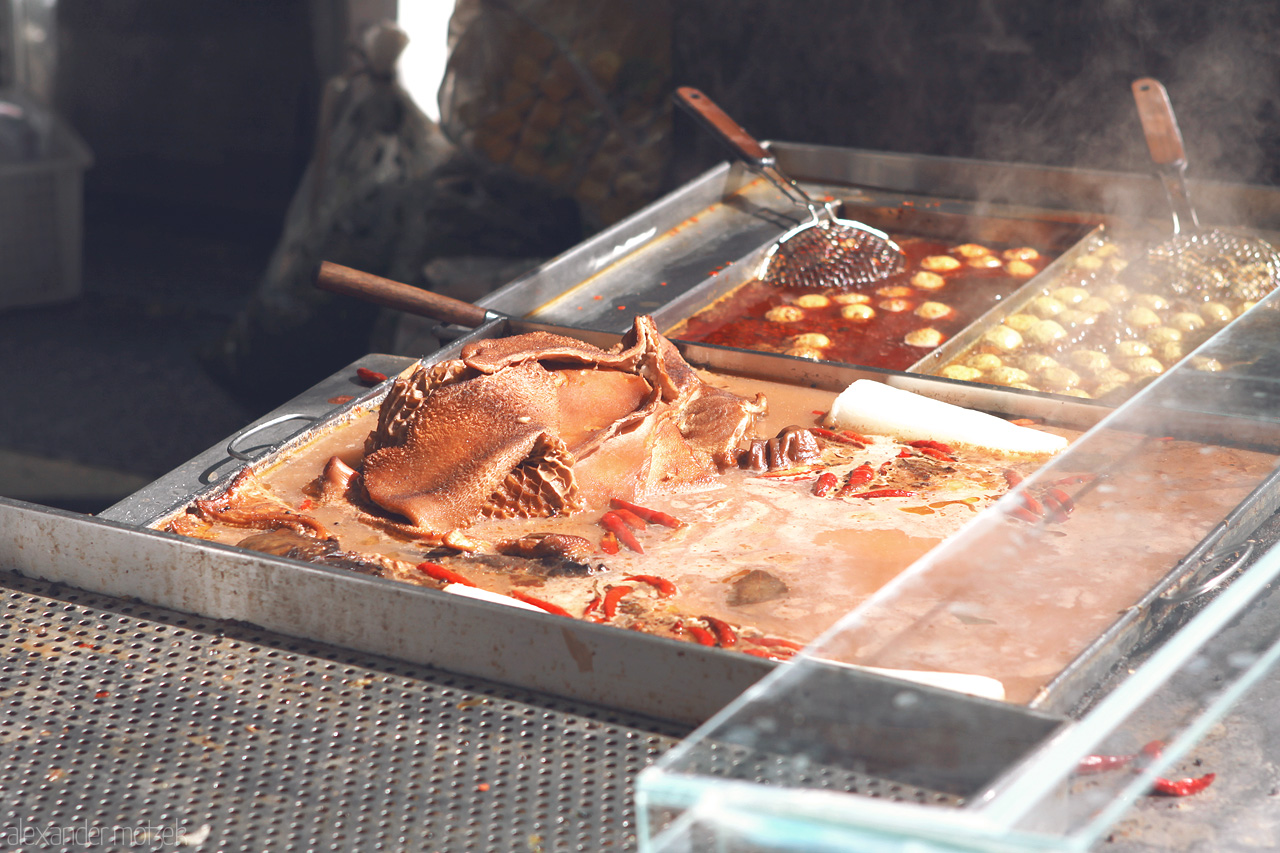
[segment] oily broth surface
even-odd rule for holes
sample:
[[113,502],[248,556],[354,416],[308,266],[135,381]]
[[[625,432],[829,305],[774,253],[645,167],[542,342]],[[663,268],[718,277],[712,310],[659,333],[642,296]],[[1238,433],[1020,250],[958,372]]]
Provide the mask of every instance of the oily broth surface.
[[[587,577],[535,577],[488,569],[454,557],[447,565],[494,592],[522,590],[578,614],[598,592],[635,574],[657,575],[677,584],[678,596],[659,600],[643,587],[635,594],[656,612],[711,616],[774,636],[808,643],[938,544],[956,533],[1007,490],[1001,470],[1011,467],[1029,475],[1044,460],[961,449],[956,454],[965,463],[958,475],[935,482],[913,497],[864,500],[817,498],[811,493],[815,475],[776,480],[734,470],[696,491],[645,498],[643,504],[679,517],[685,525],[676,531],[653,524],[638,535],[646,553],[597,554],[591,562],[603,569]],[[1053,575],[1019,579],[1015,571],[1000,585],[980,617],[929,626],[930,642],[906,644],[899,656],[891,653],[866,662],[882,666],[976,672],[1004,681],[1012,701],[1026,701],[1115,620],[1117,613],[1137,601],[1270,470],[1274,456],[1189,442],[1152,443],[1132,466],[1135,490],[1095,490],[1041,547],[1052,551]],[[295,508],[303,507],[308,488],[332,455],[357,466],[377,415],[371,410],[346,420],[258,476],[270,491]],[[766,437],[789,425],[815,426],[834,398],[833,393],[705,373],[703,379],[748,397],[763,391],[770,408],[755,434]],[[419,562],[426,551],[420,543],[400,541],[359,521],[349,506],[319,506],[305,510],[337,535],[343,549]],[[482,521],[466,531],[476,539],[495,541],[530,532],[564,532],[600,542],[603,507],[595,506],[571,517]],[[736,606],[729,603],[735,581],[754,568],[767,572],[789,587],[784,598]],[[875,467],[898,454],[901,446],[883,437],[864,450],[827,445],[824,461],[837,472],[866,461]],[[1158,518],[1147,536],[1135,538],[1117,510]],[[250,531],[214,526],[212,538],[232,545]],[[985,566],[972,582],[986,585],[999,566]],[[922,607],[928,592],[913,593]]]

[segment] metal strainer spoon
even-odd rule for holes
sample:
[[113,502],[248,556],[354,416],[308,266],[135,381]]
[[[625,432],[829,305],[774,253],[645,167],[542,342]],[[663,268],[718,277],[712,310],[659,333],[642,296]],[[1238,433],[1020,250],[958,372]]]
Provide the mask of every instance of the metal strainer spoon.
[[1187,188],[1185,173],[1187,162],[1181,134],[1164,86],[1153,78],[1139,78],[1131,86],[1148,146],[1171,206],[1174,233],[1170,239],[1150,249],[1146,258],[1146,267],[1178,295],[1198,297],[1208,301],[1224,295],[1240,301],[1257,301],[1280,284],[1280,255],[1268,241],[1218,228],[1201,228]]
[[697,88],[681,86],[676,93],[676,100],[722,140],[755,172],[770,181],[786,198],[807,211],[808,218],[782,235],[768,250],[756,275],[761,281],[785,287],[841,288],[872,284],[901,272],[906,267],[902,251],[887,234],[863,223],[836,217],[833,204],[818,205],[797,183],[779,170],[774,156]]

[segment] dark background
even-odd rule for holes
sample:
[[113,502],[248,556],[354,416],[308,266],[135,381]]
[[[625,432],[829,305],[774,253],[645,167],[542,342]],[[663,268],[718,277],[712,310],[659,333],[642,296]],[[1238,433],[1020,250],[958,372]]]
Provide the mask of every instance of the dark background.
[[[156,478],[272,407],[213,380],[199,358],[257,286],[314,143],[319,94],[325,80],[346,66],[345,40],[395,3],[352,0],[111,0],[59,0],[55,106],[93,151],[95,162],[85,176],[84,293],[74,304],[0,311],[1,449]],[[701,87],[758,137],[880,150],[1133,171],[1150,168],[1128,87],[1137,76],[1154,75],[1166,83],[1183,128],[1194,178],[1272,184],[1280,178],[1280,3],[1234,0],[1218,3],[1014,0],[859,2],[851,0],[654,0],[653,9],[672,20],[672,81]],[[670,187],[725,156],[714,141],[678,116]],[[332,373],[323,341],[291,355],[300,383]],[[79,499],[51,486],[47,495],[21,495],[92,512],[103,499]]]

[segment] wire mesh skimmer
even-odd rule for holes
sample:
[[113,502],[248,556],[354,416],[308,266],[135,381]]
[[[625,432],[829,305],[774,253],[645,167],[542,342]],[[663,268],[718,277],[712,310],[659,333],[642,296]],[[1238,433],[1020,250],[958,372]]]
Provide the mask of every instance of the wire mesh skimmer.
[[875,283],[901,272],[906,267],[902,251],[887,234],[863,223],[837,217],[833,203],[818,204],[797,183],[778,169],[775,157],[696,87],[680,87],[676,93],[677,102],[688,110],[735,152],[753,171],[767,179],[790,201],[807,211],[808,218],[786,232],[768,249],[756,276],[762,281],[784,287],[849,288]]
[[1139,78],[1131,86],[1147,143],[1171,206],[1173,229],[1171,238],[1151,248],[1143,266],[1145,273],[1157,277],[1177,294],[1211,300],[1226,296],[1239,300],[1258,301],[1280,284],[1280,255],[1268,241],[1218,228],[1202,229],[1191,201],[1185,177],[1187,162],[1181,134],[1164,85],[1152,78]]

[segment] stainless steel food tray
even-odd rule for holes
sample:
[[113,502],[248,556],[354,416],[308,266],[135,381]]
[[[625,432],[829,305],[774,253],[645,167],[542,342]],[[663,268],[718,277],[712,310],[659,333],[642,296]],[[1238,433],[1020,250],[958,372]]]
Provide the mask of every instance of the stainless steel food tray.
[[[258,615],[265,627],[340,645],[430,664],[452,670],[686,723],[704,720],[770,669],[770,664],[742,654],[470,600],[404,584],[320,566],[271,559],[232,548],[149,532],[138,544],[153,548],[152,536],[201,553],[200,567],[218,571],[191,584],[180,581],[181,597],[171,598],[185,571],[165,571],[163,581],[131,574],[102,580],[113,594],[131,595],[202,614],[226,617],[227,596],[242,592],[261,602],[289,590],[288,600]],[[141,526],[156,525],[197,498],[217,493],[246,462],[233,459],[227,447],[265,466],[311,440],[317,432],[380,399],[387,387],[370,390],[343,404],[326,403],[338,392],[354,390],[355,364],[215,448],[103,513],[102,517]],[[692,364],[733,374],[838,391],[856,379],[867,378],[970,407],[1044,418],[1060,425],[1086,429],[1108,410],[1087,403],[927,377],[684,343],[679,347]],[[1270,481],[1182,561],[1083,658],[1072,665],[1036,705],[1061,711],[1073,706],[1142,638],[1170,616],[1168,590],[1195,588],[1231,565],[1228,551],[1243,542],[1258,521],[1280,505],[1280,496]],[[1196,438],[1231,442],[1236,429],[1235,422],[1206,415],[1194,427]],[[511,321],[498,319],[433,356],[432,360],[451,357],[472,340],[509,334]],[[404,357],[372,356],[358,364],[392,374],[413,363]],[[585,332],[581,336],[600,346],[616,342],[616,334]],[[298,429],[297,421],[281,419],[296,412],[320,419]],[[1280,447],[1280,425],[1276,426],[1273,446]]]

